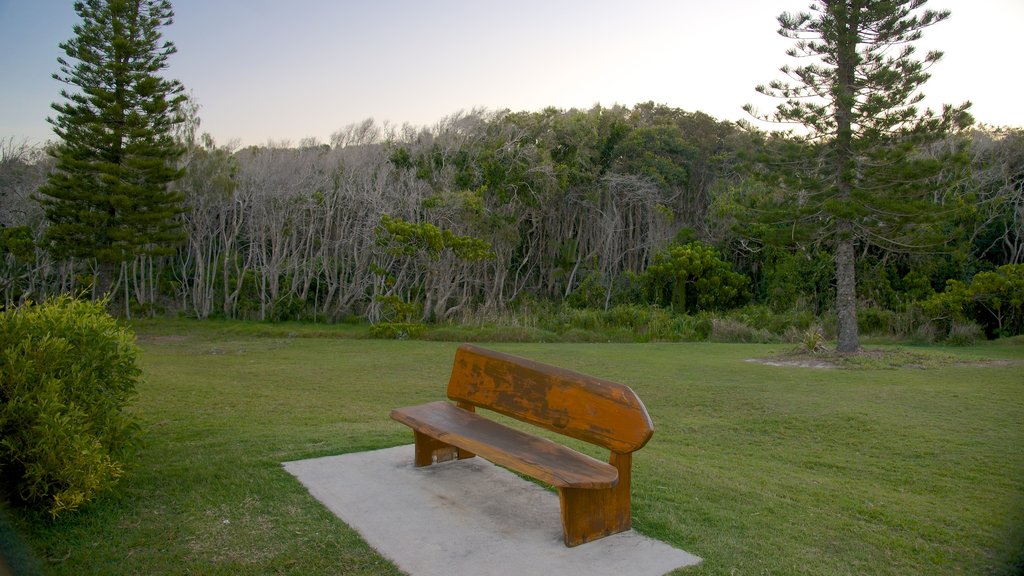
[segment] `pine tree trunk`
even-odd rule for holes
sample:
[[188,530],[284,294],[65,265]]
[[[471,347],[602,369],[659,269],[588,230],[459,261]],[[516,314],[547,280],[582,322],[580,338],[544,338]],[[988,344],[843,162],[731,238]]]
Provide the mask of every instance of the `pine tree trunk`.
[[[856,69],[858,60],[857,45],[860,37],[859,22],[860,6],[855,2],[852,7],[840,2],[836,6],[827,5],[829,10],[835,10],[840,29],[837,41],[837,67],[836,71],[837,91],[835,103],[836,137],[833,145],[836,175],[836,200],[843,205],[851,203],[855,171],[853,113],[855,102]],[[855,252],[852,226],[844,214],[837,217],[836,274],[837,291],[836,308],[838,319],[838,336],[837,349],[838,353],[855,353],[859,348],[856,303]]]
[[841,353],[855,353],[859,348],[859,337],[857,321],[856,301],[855,255],[853,239],[847,237],[839,236],[836,253],[836,270],[837,292],[836,307],[838,319],[838,334],[837,351]]

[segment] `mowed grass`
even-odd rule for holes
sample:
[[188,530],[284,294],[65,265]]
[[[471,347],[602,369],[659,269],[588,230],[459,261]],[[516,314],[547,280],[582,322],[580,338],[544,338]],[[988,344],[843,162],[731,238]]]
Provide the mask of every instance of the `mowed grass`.
[[[653,440],[634,458],[634,523],[636,530],[703,557],[704,563],[680,574],[1018,574],[1024,564],[1024,350],[1019,341],[966,348],[917,349],[913,352],[939,359],[922,367],[884,369],[884,362],[843,370],[771,366],[748,361],[785,352],[786,346],[707,344],[495,344],[490,347],[626,383],[643,399],[657,427]],[[13,519],[45,574],[399,574],[398,570],[319,504],[280,465],[285,461],[388,447],[412,441],[409,430],[388,418],[390,408],[442,398],[456,343],[340,339],[348,332],[296,327],[268,331],[222,323],[146,323],[138,327],[145,378],[136,407],[145,427],[146,443],[119,490],[75,516],[53,522],[15,512]]]

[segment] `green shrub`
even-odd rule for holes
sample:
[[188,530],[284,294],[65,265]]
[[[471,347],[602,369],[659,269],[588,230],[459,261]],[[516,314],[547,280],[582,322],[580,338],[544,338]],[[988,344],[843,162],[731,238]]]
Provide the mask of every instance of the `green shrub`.
[[710,339],[713,331],[713,318],[711,314],[706,312],[702,312],[690,317],[691,319],[688,325],[689,331],[692,336],[691,340],[698,341],[704,341]]
[[[957,280],[948,280],[944,292],[932,294],[929,298],[918,302],[917,305],[931,326],[930,330],[934,333],[947,333],[953,321],[964,321],[968,319],[971,302],[971,294],[967,285]],[[918,328],[927,332],[928,328]]]
[[573,291],[567,297],[565,301],[569,306],[580,308],[598,308],[603,307],[606,296],[606,288],[602,277],[597,271],[592,271],[584,276]]
[[970,321],[953,321],[945,341],[948,344],[958,346],[966,346],[975,344],[978,340],[983,338],[984,334],[981,326],[974,322]]
[[940,338],[940,333],[935,324],[931,322],[925,323],[919,325],[911,336],[911,342],[919,344],[932,344],[937,342]]
[[565,342],[582,343],[588,343],[605,342],[610,340],[610,334],[593,330],[577,328],[569,328],[560,335],[561,340]]
[[976,318],[984,323],[992,334],[998,337],[1008,337],[1024,332],[1024,264],[1008,264],[991,271],[978,272],[973,278],[969,288],[970,299],[979,307]]
[[792,310],[779,314],[774,317],[772,325],[769,328],[771,332],[782,335],[789,329],[794,328],[801,331],[809,330],[819,320],[811,311],[807,310],[792,309]]
[[769,307],[762,305],[749,305],[730,311],[727,316],[754,329],[761,330],[769,330],[774,322],[775,315]]
[[0,315],[0,483],[10,499],[46,509],[53,517],[76,509],[113,485],[123,472],[122,460],[139,430],[134,418],[122,411],[134,395],[140,373],[133,336],[106,313],[102,303],[88,303],[64,296],[40,304],[8,309]]
[[895,328],[897,321],[897,314],[893,311],[874,306],[858,307],[857,314],[859,332],[866,335],[886,335],[895,333]]
[[744,323],[739,321],[727,318],[714,318],[711,322],[711,330],[710,339],[712,342],[727,343],[765,343],[770,342],[774,339],[771,334],[765,330],[751,327]]
[[423,334],[426,329],[426,325],[421,323],[409,322],[383,322],[371,325],[369,331],[372,337],[382,339],[396,339],[400,340],[417,338]]
[[748,305],[717,315],[745,325],[755,330],[763,332],[796,342],[799,338],[799,334],[811,327],[816,321],[814,314],[805,310],[793,309],[779,313],[766,305]]
[[910,304],[902,311],[895,314],[892,327],[893,335],[900,339],[909,340],[914,339],[920,327],[925,324],[930,324],[931,320],[927,317],[925,312],[921,305],[917,303]]
[[732,270],[731,266],[721,259],[717,250],[699,242],[692,242],[682,245],[674,244],[656,254],[651,263],[640,277],[649,303],[670,308],[677,313],[694,313],[700,311],[725,310],[746,302],[750,296],[748,289],[749,278]]

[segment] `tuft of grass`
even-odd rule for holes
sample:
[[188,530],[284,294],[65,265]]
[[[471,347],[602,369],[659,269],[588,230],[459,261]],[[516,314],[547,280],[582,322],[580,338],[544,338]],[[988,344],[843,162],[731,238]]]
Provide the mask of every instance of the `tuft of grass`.
[[766,330],[762,329],[754,328],[741,321],[725,318],[716,318],[712,320],[712,327],[710,337],[710,342],[727,343],[767,343],[773,341],[773,335]]
[[[501,342],[489,347],[629,384],[645,402],[657,429],[650,443],[634,456],[634,525],[637,530],[703,557],[704,563],[680,575],[779,574],[1013,574],[1024,550],[1024,397],[1020,368],[1024,347],[1006,342],[950,349],[916,348],[852,370],[819,370],[745,362],[750,358],[782,354],[789,345],[682,343],[618,344]],[[334,336],[292,337],[219,323],[175,322],[138,325],[145,378],[135,410],[144,423],[147,443],[121,489],[72,517],[53,521],[14,510],[11,520],[48,574],[399,574],[280,467],[284,461],[387,447],[412,442],[408,429],[388,419],[391,408],[443,398],[456,344],[447,342],[369,340]]]

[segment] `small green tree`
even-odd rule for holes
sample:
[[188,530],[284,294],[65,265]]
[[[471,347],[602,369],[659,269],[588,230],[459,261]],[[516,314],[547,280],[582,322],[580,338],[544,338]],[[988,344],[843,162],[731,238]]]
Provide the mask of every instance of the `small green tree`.
[[948,280],[944,290],[921,300],[917,304],[940,334],[947,332],[954,322],[976,321],[997,337],[1011,336],[1024,333],[1024,264],[1009,264],[990,271],[976,273],[969,284],[956,280]]
[[918,306],[925,316],[926,321],[938,335],[948,334],[954,323],[966,321],[970,317],[971,299],[971,293],[968,286],[958,280],[950,279],[942,292],[937,292],[917,302]]
[[702,310],[724,309],[742,304],[749,296],[746,277],[732,270],[729,265],[720,259],[716,250],[699,242],[692,242],[682,245],[673,245],[655,255],[654,259],[641,278],[649,299],[653,303],[672,308],[675,312],[690,313]]
[[45,236],[48,249],[59,259],[83,259],[104,272],[97,290],[110,286],[115,268],[140,255],[167,255],[183,238],[179,221],[183,197],[169,185],[182,174],[176,163],[183,150],[173,137],[173,129],[184,120],[180,107],[185,100],[181,83],[158,75],[167,67],[167,58],[177,50],[171,42],[161,41],[160,28],[172,24],[173,11],[168,0],[84,0],[73,4],[81,22],[74,27],[75,37],[59,45],[68,58],[58,58],[60,70],[52,77],[70,87],[61,91],[64,102],[51,105],[58,115],[49,119],[60,141],[50,150],[57,166],[40,192],[40,200],[50,224]]
[[994,333],[998,336],[1010,336],[1024,332],[1024,264],[1009,264],[1000,267],[994,271],[980,272],[974,276],[969,288],[971,299],[995,322]]
[[927,243],[920,233],[930,232],[938,211],[935,202],[936,180],[948,166],[942,160],[922,154],[922,146],[973,123],[966,103],[958,107],[946,106],[941,113],[918,109],[924,95],[917,90],[929,79],[928,67],[940,60],[942,53],[934,50],[918,61],[913,43],[921,38],[923,29],[949,18],[949,11],[921,10],[927,0],[824,0],[811,4],[809,12],[779,15],[779,34],[796,42],[787,54],[806,63],[794,68],[785,66],[781,69],[790,79],[756,87],[759,92],[783,100],[772,115],[758,115],[749,104],[745,110],[768,121],[801,125],[807,132],[798,138],[789,155],[775,166],[776,187],[785,193],[775,203],[780,209],[769,213],[779,224],[802,225],[817,239],[829,243],[835,254],[838,328],[838,352],[853,352],[859,348],[856,300],[855,260],[858,246],[866,244],[894,250],[911,250]]
[[[489,242],[472,236],[460,235],[427,222],[412,223],[383,213],[375,229],[376,243],[381,249],[378,254],[378,263],[373,266],[378,279],[375,283],[374,306],[369,315],[374,322],[390,317],[408,324],[417,308],[422,309],[425,319],[431,315],[444,320],[452,270],[459,265],[493,259],[495,254]],[[393,265],[399,262],[398,275],[392,274]]]

